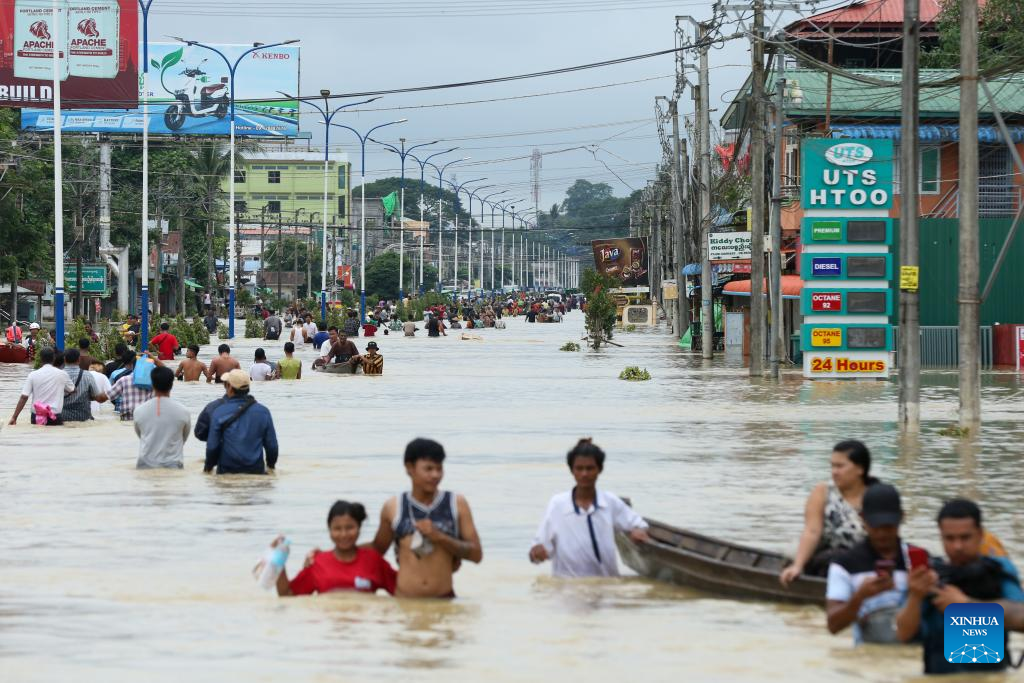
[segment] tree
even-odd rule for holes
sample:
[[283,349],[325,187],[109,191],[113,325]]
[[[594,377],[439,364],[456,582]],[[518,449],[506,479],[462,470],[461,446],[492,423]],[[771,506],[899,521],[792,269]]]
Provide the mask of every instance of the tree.
[[[289,236],[283,236],[279,251],[278,246],[276,231],[268,231],[268,237],[264,255],[265,269],[275,271],[279,270],[290,271],[297,268],[298,271],[305,272],[307,265],[314,265],[313,272],[320,274],[320,245],[314,245],[312,252],[309,251],[309,245],[306,239]],[[309,262],[312,255],[312,263]]]
[[[419,208],[420,188],[418,168],[411,162],[406,165],[407,176],[405,180],[405,217],[419,221]],[[397,192],[401,195],[401,177],[387,177],[366,184],[365,191],[368,203],[372,197],[375,202],[392,192]],[[425,207],[424,218],[431,223],[432,230],[437,228],[437,210],[438,188],[427,180],[424,185],[424,195]],[[470,217],[450,189],[445,189],[442,196],[446,224],[454,219],[451,208],[454,202],[458,212],[460,225],[464,225]],[[352,191],[353,201],[359,201],[360,189],[357,185]],[[415,179],[410,169],[410,165],[417,173]],[[432,170],[428,168],[428,180]]]
[[[377,297],[388,299],[397,299],[399,294],[398,282],[399,276],[399,254],[392,252],[386,252],[375,257],[367,264],[366,275],[366,290]],[[413,291],[412,283],[413,263],[412,259],[406,257],[404,271],[406,281],[404,289],[408,292]]]
[[[1021,68],[1021,57],[1024,53],[1024,23],[1020,22],[1021,6],[1020,0],[988,0],[979,9],[978,56],[980,70],[986,70],[1005,66]],[[960,60],[960,0],[943,0],[936,26],[939,37],[937,49],[922,52],[921,65],[925,68],[958,68]]]
[[593,269],[587,269],[582,273],[581,284],[581,290],[586,296],[585,326],[588,333],[588,338],[594,350],[598,350],[602,342],[611,338],[613,330],[617,317],[617,308],[615,302],[610,293],[611,289],[617,286],[616,280],[611,276],[602,274]]

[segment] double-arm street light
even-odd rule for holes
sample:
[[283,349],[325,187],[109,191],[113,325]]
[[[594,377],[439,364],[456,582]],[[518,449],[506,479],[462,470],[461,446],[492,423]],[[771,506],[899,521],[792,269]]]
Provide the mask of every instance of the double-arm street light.
[[[439,292],[443,289],[443,262],[442,258],[443,250],[443,205],[442,201],[443,195],[443,173],[450,166],[456,163],[469,160],[472,157],[466,157],[451,161],[439,167],[436,164],[430,163],[431,167],[438,172],[438,283]],[[456,229],[456,240],[457,238],[457,207],[453,203],[453,211]]]
[[[506,205],[510,205],[512,210],[515,208],[515,204],[522,201],[526,201],[525,197],[524,198],[512,199],[501,200],[496,203],[502,214],[501,239],[501,287],[503,290],[506,285],[505,256],[506,251],[505,242],[505,221],[507,210]],[[515,262],[514,258],[515,250],[514,234],[513,232],[512,251],[512,262]],[[492,230],[493,228],[493,215],[492,217]]]
[[[459,148],[455,147],[449,149],[431,154],[421,160],[416,155],[408,154],[421,168],[420,190],[420,198],[419,202],[421,230],[419,232],[419,247],[420,255],[419,278],[419,292],[421,296],[424,294],[424,233],[422,226],[424,219],[424,214],[426,206],[424,197],[425,179],[425,169],[427,165],[434,165],[429,163],[432,158],[452,152]],[[440,232],[440,205],[439,207],[439,234]]]
[[361,185],[360,244],[360,323],[366,323],[365,261],[366,244],[365,225],[366,218],[365,213],[365,172],[366,144],[370,136],[374,131],[387,126],[403,123],[408,120],[405,118],[380,124],[369,129],[366,134],[362,134],[354,128],[343,124],[333,123],[325,124],[328,129],[333,125],[350,131],[356,135],[360,141],[361,153],[360,181]]
[[[244,58],[254,52],[299,42],[295,39],[269,44],[255,43],[232,62],[222,51],[210,45],[178,37],[172,38],[189,46],[200,47],[211,51],[220,56],[229,70],[229,110],[230,126],[229,149],[229,255],[229,338],[234,338],[235,314],[236,269],[235,246],[236,235],[235,198],[235,116],[236,102],[235,98],[236,70]],[[148,259],[148,254],[143,254],[143,263]]]
[[[488,179],[486,177],[467,181],[457,185],[449,180],[449,185],[453,188],[455,197],[455,205],[453,207],[453,212],[455,216],[454,235],[454,275],[453,282],[456,296],[458,296],[458,226],[457,205],[459,194],[465,186],[471,183],[480,182]],[[470,193],[470,202],[467,208],[468,219],[471,231],[472,214],[471,207],[472,196]],[[471,258],[469,258],[470,270],[468,280],[471,281]],[[471,192],[467,189],[467,195]]]
[[494,226],[494,216],[495,204],[489,201],[491,198],[508,192],[508,189],[498,192],[492,193],[483,198],[481,202],[481,260],[480,264],[481,282],[481,289],[483,289],[484,275],[484,256],[483,249],[484,245],[483,234],[483,229],[484,211],[485,205],[491,205],[491,220],[490,224],[491,240],[491,269],[490,288],[493,295],[494,288],[494,251],[495,247]]
[[[322,282],[320,302],[321,306],[321,319],[326,325],[327,315],[326,303],[328,278],[327,251],[328,196],[329,182],[329,155],[330,125],[335,115],[339,112],[350,107],[370,103],[381,98],[376,97],[358,102],[344,104],[332,110],[330,106],[331,91],[327,89],[321,89],[320,94],[324,101],[323,107],[311,100],[303,100],[279,91],[287,99],[297,99],[301,104],[305,103],[313,107],[322,117],[322,123],[325,127],[323,182],[322,241]],[[334,275],[335,264],[331,264],[330,272]]]
[[[400,218],[399,222],[400,240],[399,287],[399,302],[404,301],[404,231],[405,169],[406,159],[411,152],[419,148],[437,144],[440,140],[415,145],[406,149],[405,144],[405,138],[400,138],[400,148],[388,143],[372,140],[399,155],[401,163],[400,196]],[[422,172],[421,174],[421,215],[422,213]]]
[[481,224],[480,222],[481,259],[480,288],[483,288],[482,258],[483,240],[483,218],[484,210],[483,201],[478,194],[481,190],[497,186],[491,183],[490,185],[481,186],[471,191],[467,189],[467,193],[469,197],[469,206],[467,210],[470,216],[468,223],[467,254],[468,289],[470,289],[472,284],[473,261],[472,246],[472,200],[475,195],[481,202]]

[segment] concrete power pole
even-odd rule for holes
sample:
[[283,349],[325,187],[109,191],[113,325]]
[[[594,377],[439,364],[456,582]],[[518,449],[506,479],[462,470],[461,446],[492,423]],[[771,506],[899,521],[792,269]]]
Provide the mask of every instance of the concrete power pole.
[[771,378],[778,379],[780,371],[780,365],[785,356],[785,336],[781,279],[782,264],[781,215],[781,199],[782,164],[784,157],[784,143],[783,132],[784,120],[785,64],[783,52],[778,51],[776,58],[777,67],[773,162],[772,193],[772,207],[770,219],[770,230],[771,246],[769,275],[770,283],[771,316],[770,367]]
[[686,304],[684,279],[681,271],[686,264],[685,258],[683,214],[685,187],[681,167],[681,160],[685,153],[679,134],[678,100],[674,98],[669,101],[669,111],[672,121],[673,157],[672,162],[673,184],[672,209],[674,236],[674,259],[675,267],[673,275],[677,284],[676,310],[675,314],[676,326],[676,334],[680,339],[689,327],[689,310]]
[[764,271],[765,181],[764,177],[766,153],[765,145],[764,84],[764,8],[761,0],[756,0],[754,4],[753,33],[751,37],[752,69],[751,84],[751,209],[751,279],[750,358],[749,374],[754,377],[762,375],[765,352],[765,318],[763,293]]
[[959,201],[960,220],[959,243],[959,284],[958,288],[959,318],[958,350],[959,354],[959,422],[961,427],[974,431],[980,424],[979,288],[978,147],[978,4],[976,0],[961,2],[960,79]]
[[[919,0],[904,0],[901,143],[900,152],[900,243],[901,266],[919,268],[919,171],[917,162],[919,151],[919,76],[918,72],[919,54]],[[904,431],[918,431],[920,424],[920,351],[919,291],[901,288],[899,307],[899,423]]]
[[699,24],[699,97],[698,104],[699,150],[698,148],[701,191],[700,213],[701,221],[701,244],[702,266],[701,292],[702,308],[702,358],[711,360],[714,355],[714,325],[712,269],[709,257],[709,236],[711,224],[710,114],[709,93],[709,67],[707,38],[708,30],[707,24]]

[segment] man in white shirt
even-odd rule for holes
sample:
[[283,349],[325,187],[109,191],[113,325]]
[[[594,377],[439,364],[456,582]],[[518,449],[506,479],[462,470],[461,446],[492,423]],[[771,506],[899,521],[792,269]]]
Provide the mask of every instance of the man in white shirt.
[[254,361],[250,369],[250,379],[253,381],[266,381],[274,378],[274,369],[267,361],[265,352],[262,348],[258,348],[255,352]]
[[171,389],[174,381],[174,372],[166,367],[158,367],[153,370],[151,377],[154,397],[137,407],[133,413],[135,431],[140,440],[139,453],[137,464],[137,469],[162,468],[183,469],[183,448],[191,427],[190,414],[182,405],[170,398]]
[[[56,425],[63,424],[59,417],[63,409],[65,396],[75,391],[75,386],[69,375],[61,369],[54,366],[55,352],[52,347],[45,347],[39,351],[42,364],[40,368],[30,373],[26,379],[21,395],[9,423],[15,425],[20,414],[30,397],[33,404],[39,403],[48,405],[54,417],[47,417],[46,425]],[[36,422],[33,411],[33,422]]]
[[559,577],[586,577],[619,576],[614,535],[616,531],[626,532],[636,543],[649,541],[646,521],[614,494],[596,489],[596,482],[602,471],[605,457],[604,452],[589,439],[581,439],[568,454],[567,463],[576,481],[576,486],[569,491],[557,494],[550,501],[529,553],[530,560],[536,564],[552,559],[552,575]]
[[317,325],[312,321],[312,316],[307,314],[304,327],[305,343],[312,343],[317,333]]

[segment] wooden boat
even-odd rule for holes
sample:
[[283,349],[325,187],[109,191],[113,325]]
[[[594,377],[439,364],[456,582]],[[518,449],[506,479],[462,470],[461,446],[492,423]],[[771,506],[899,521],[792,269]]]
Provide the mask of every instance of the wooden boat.
[[638,544],[621,532],[615,536],[624,563],[640,575],[729,597],[796,603],[825,605],[825,578],[801,576],[785,588],[777,579],[782,569],[791,561],[782,555],[735,544],[699,534],[648,519],[651,542]]
[[17,345],[8,345],[4,344],[0,346],[0,363],[25,363],[29,361],[29,355],[28,350],[21,346]]
[[314,371],[321,372],[327,374],[332,374],[351,375],[356,374],[359,370],[359,366],[353,366],[347,363],[339,363],[329,365],[314,367]]

